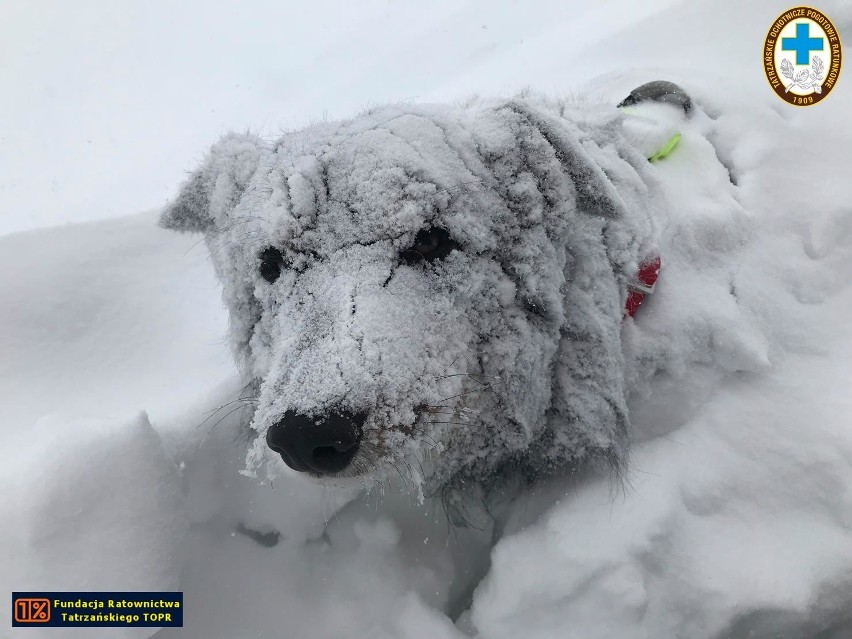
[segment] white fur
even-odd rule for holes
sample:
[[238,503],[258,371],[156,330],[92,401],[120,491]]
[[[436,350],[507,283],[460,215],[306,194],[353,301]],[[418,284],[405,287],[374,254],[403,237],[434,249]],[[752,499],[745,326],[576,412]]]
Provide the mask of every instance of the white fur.
[[[369,413],[360,450],[346,474],[379,480],[398,469],[428,493],[471,479],[485,482],[510,468],[532,478],[595,456],[620,466],[626,454],[627,423],[625,369],[620,337],[626,281],[653,246],[654,188],[646,160],[622,132],[622,115],[611,106],[574,108],[565,103],[526,98],[465,106],[388,106],[343,122],[318,125],[287,134],[270,145],[251,135],[228,135],[216,144],[162,217],[165,227],[204,232],[231,317],[231,338],[245,380],[254,381],[259,394],[252,425],[258,436],[248,455],[249,472],[268,462],[273,470],[284,465],[264,444],[265,430],[288,410],[317,416],[333,408]],[[420,229],[444,227],[462,247],[438,263],[406,265],[398,259]],[[271,285],[258,274],[258,254],[270,245],[281,249],[291,266]]]

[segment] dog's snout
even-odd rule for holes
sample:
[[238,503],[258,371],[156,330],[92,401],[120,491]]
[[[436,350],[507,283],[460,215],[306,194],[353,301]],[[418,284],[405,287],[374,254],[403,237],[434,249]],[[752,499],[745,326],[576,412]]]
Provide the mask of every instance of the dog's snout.
[[315,417],[309,417],[288,410],[281,419],[270,427],[267,433],[267,444],[274,451],[280,454],[285,463],[295,470],[302,472],[308,471],[318,474],[330,474],[340,472],[348,466],[357,452],[361,438],[363,424],[366,418],[365,414],[338,413]]

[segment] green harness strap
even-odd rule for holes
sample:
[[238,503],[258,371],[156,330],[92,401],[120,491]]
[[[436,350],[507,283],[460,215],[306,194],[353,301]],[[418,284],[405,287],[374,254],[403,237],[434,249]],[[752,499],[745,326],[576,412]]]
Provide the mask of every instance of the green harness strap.
[[662,147],[648,158],[649,162],[654,162],[665,159],[675,148],[678,144],[681,138],[681,133],[677,133],[669,139]]

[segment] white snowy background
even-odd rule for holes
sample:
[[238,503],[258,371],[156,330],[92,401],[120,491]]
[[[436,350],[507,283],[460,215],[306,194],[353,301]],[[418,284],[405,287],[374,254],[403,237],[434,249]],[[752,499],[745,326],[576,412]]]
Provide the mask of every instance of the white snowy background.
[[[686,637],[852,637],[852,86],[847,68],[831,96],[813,108],[797,109],[778,100],[762,75],[761,50],[766,31],[788,1],[449,2],[40,2],[8,0],[0,4],[0,432],[0,590],[184,590],[185,628],[156,634],[157,638],[293,637]],[[665,222],[666,267],[656,295],[625,330],[628,347],[658,338],[694,363],[661,378],[632,403],[635,449],[624,486],[603,475],[556,480],[519,500],[470,609],[454,624],[444,613],[457,571],[477,571],[476,544],[449,530],[440,508],[395,491],[363,497],[351,489],[321,489],[295,476],[263,486],[238,474],[244,460],[230,419],[203,419],[240,390],[225,342],[227,320],[202,243],[155,227],[156,212],[219,134],[231,129],[270,133],[394,100],[451,101],[474,95],[505,95],[528,86],[554,94],[587,94],[614,103],[651,78],[683,83],[702,107],[673,156],[657,166],[675,212]],[[817,5],[852,39],[852,4],[826,0]],[[147,637],[149,629],[89,629],[72,637]],[[719,328],[709,342],[694,340],[695,317],[710,317]],[[24,629],[13,636],[63,637],[62,631]],[[280,532],[275,545],[257,543],[250,533]],[[0,637],[11,632],[8,606],[0,606]]]

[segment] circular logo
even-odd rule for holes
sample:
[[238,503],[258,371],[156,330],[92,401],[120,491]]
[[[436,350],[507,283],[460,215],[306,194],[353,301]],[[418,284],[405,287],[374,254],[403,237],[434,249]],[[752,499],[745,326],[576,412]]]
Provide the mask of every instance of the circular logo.
[[802,6],[787,10],[775,20],[769,30],[764,43],[764,70],[770,85],[777,95],[790,104],[797,106],[809,106],[817,103],[826,97],[837,83],[841,69],[842,51],[839,35],[831,20],[821,12],[810,7]]

